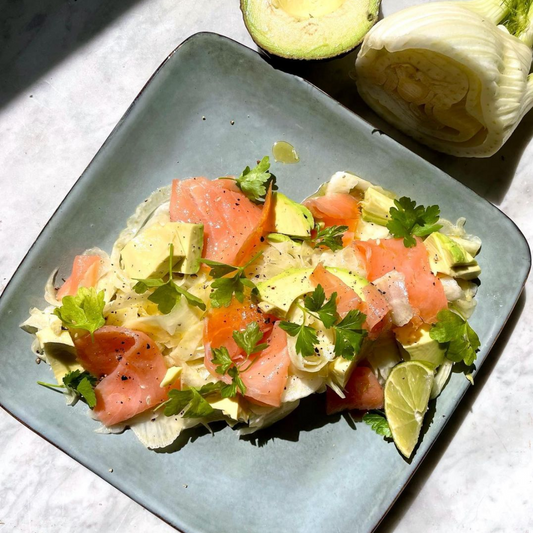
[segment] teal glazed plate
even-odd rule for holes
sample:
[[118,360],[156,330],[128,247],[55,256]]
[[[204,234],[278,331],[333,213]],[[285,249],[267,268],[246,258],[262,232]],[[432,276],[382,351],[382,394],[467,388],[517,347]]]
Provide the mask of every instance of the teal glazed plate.
[[0,299],[0,404],[23,423],[170,524],[186,533],[297,533],[370,532],[378,525],[430,448],[470,384],[463,376],[455,373],[436,403],[436,410],[412,461],[404,461],[392,443],[387,443],[364,424],[350,424],[341,416],[326,418],[323,394],[307,399],[289,418],[251,438],[241,440],[233,429],[216,427],[215,435],[196,431],[180,438],[173,448],[162,453],[146,450],[130,431],[120,435],[99,435],[83,404],[67,409],[63,397],[35,384],[50,377],[47,366],[34,364],[30,336],[19,329],[31,306],[44,306],[43,289],[50,272],[59,266],[61,275],[69,272],[73,256],[94,245],[109,250],[130,214],[152,191],[178,177],[235,175],[271,151],[274,141],[285,140],[296,146],[301,162],[295,165],[272,165],[282,191],[296,199],[304,199],[337,170],[346,170],[425,204],[438,203],[446,219],[468,216],[468,230],[484,240],[480,261],[483,270],[477,309],[471,321],[482,342],[476,366],[482,365],[517,301],[530,268],[530,249],[514,223],[487,201],[384,135],[372,135],[372,127],[306,81],[274,69],[254,52],[220,35],[204,33],[189,38],[168,57],[138,96],[33,245]]

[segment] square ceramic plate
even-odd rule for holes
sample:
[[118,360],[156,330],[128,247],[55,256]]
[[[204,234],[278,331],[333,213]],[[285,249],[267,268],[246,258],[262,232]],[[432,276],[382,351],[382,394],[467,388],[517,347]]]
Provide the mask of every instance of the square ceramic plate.
[[216,34],[198,34],[181,45],[162,65],[136,99],[37,240],[6,289],[0,301],[0,404],[22,422],[172,525],[187,533],[274,532],[369,532],[380,522],[431,446],[469,385],[462,375],[454,375],[438,402],[431,423],[426,425],[423,441],[410,465],[387,443],[362,423],[353,428],[342,417],[325,418],[322,395],[309,399],[285,421],[250,440],[242,440],[229,428],[217,431],[214,436],[198,433],[184,447],[187,437],[179,439],[174,453],[158,453],[144,449],[130,431],[118,437],[94,434],[95,423],[85,414],[85,407],[67,408],[62,397],[36,385],[36,380],[49,378],[47,367],[34,365],[30,348],[31,338],[18,328],[32,306],[43,306],[42,294],[47,275],[58,265],[67,274],[73,256],[94,244],[108,250],[133,210],[152,191],[177,177],[233,175],[270,151],[275,140],[288,140],[297,148],[302,162],[291,166],[273,165],[282,190],[295,199],[303,199],[338,170],[347,170],[426,204],[438,202],[446,219],[468,216],[468,230],[484,240],[480,260],[483,270],[477,310],[471,323],[482,340],[477,366],[483,362],[516,303],[531,264],[527,243],[514,224],[495,207],[386,136],[372,135],[372,127],[303,80],[275,70],[254,52]]

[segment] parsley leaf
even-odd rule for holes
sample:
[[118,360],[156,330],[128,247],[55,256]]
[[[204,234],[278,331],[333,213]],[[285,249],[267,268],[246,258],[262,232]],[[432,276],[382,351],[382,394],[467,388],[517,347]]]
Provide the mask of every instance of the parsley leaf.
[[[203,259],[201,261],[211,267],[209,274],[215,280],[210,284],[212,289],[210,296],[212,306],[217,308],[224,307],[228,307],[231,303],[233,296],[241,303],[244,301],[244,286],[248,287],[252,289],[256,288],[255,284],[245,277],[245,269],[257,259],[263,252],[259,252],[244,265],[238,267],[211,260]],[[230,277],[227,276],[232,273],[235,274]]]
[[322,246],[330,248],[333,252],[339,250],[343,248],[342,238],[345,232],[349,229],[348,226],[333,226],[321,228],[317,224],[317,234],[315,240],[316,246]]
[[183,295],[185,297],[189,305],[198,307],[205,312],[206,307],[205,303],[200,299],[182,287],[173,282],[172,277],[172,272],[173,244],[169,243],[169,279],[166,281],[160,278],[154,278],[138,279],[133,288],[136,293],[141,294],[152,288],[156,288],[152,294],[148,298],[149,301],[157,304],[159,311],[163,314],[169,314]]
[[323,287],[319,284],[315,290],[309,295],[304,298],[304,305],[308,310],[317,314],[319,319],[323,322],[324,326],[329,329],[334,325],[338,318],[336,302],[337,296],[335,291],[324,305],[325,297],[325,293]]
[[391,219],[387,224],[387,228],[395,238],[403,238],[405,247],[414,247],[416,244],[416,239],[412,235],[422,237],[439,230],[442,226],[437,223],[439,219],[440,211],[439,206],[435,205],[426,207],[421,205],[416,206],[416,202],[407,197],[403,197],[398,200],[394,200],[395,207],[390,208],[390,213]]
[[202,418],[211,414],[214,410],[211,406],[204,398],[208,396],[220,392],[223,384],[220,382],[215,383],[209,383],[203,386],[199,389],[191,388],[180,390],[173,389],[168,392],[169,398],[164,405],[164,414],[167,416],[179,415],[183,410],[183,418]]
[[335,354],[349,360],[353,360],[355,356],[359,353],[363,341],[368,332],[362,328],[363,324],[366,319],[366,315],[358,310],[351,309],[346,315],[338,324],[334,326],[335,336]]
[[234,266],[216,261],[207,259],[201,259],[201,262],[211,267],[209,275],[213,278],[219,278],[224,276],[239,269],[241,267]]
[[104,291],[96,292],[95,288],[90,288],[80,287],[75,296],[65,296],[62,300],[62,305],[54,310],[54,314],[59,317],[65,326],[73,328],[86,330],[93,336],[94,332],[105,324],[105,320],[103,316],[103,310],[105,305],[104,298]]
[[223,346],[219,348],[213,348],[212,352],[214,356],[210,361],[217,367],[216,372],[223,375],[227,373],[229,369],[233,364],[233,362],[226,347]]
[[286,321],[279,322],[281,328],[287,332],[290,336],[297,337],[296,344],[296,351],[305,357],[315,355],[315,351],[314,347],[318,344],[317,332],[312,327],[302,324],[298,324]]
[[232,378],[232,383],[224,385],[221,390],[221,394],[222,398],[228,398],[236,396],[238,390],[240,390],[241,394],[244,395],[247,389],[239,375],[239,370],[236,366],[232,366],[228,371],[228,375]]
[[238,346],[244,350],[248,356],[261,351],[267,348],[268,344],[264,343],[260,344],[257,343],[263,338],[263,332],[261,331],[257,322],[250,322],[244,331],[233,331],[233,338]]
[[97,379],[86,371],[75,370],[68,373],[63,377],[62,384],[51,384],[38,381],[38,384],[52,389],[62,388],[72,392],[78,396],[81,396],[83,399],[91,409],[96,405],[96,398],[94,388],[97,382]]
[[276,189],[275,184],[276,177],[269,172],[270,164],[269,157],[265,156],[252,170],[248,165],[235,181],[243,193],[252,201],[257,203],[266,196],[270,182],[273,182],[273,189]]
[[377,434],[382,436],[386,438],[392,438],[392,433],[389,425],[387,420],[385,416],[378,412],[368,412],[363,415],[363,421],[371,427]]
[[212,282],[211,287],[213,290],[210,295],[211,302],[212,306],[217,308],[222,307],[228,307],[231,303],[234,294],[237,300],[242,303],[244,300],[244,289],[243,278],[244,274],[240,271],[234,276],[229,278],[224,277],[216,279]]
[[438,322],[430,329],[430,337],[440,343],[447,344],[446,349],[446,357],[452,361],[457,362],[463,361],[467,366],[471,366],[477,357],[476,353],[480,346],[479,338],[475,332],[466,321],[459,315],[446,309],[439,312],[437,316]]

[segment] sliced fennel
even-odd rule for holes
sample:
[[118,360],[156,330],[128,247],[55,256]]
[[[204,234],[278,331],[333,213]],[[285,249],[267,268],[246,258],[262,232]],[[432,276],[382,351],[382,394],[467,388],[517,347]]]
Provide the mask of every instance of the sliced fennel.
[[533,105],[533,79],[529,72],[532,58],[533,28],[531,22],[533,8],[531,0],[475,0],[471,2],[433,2],[404,9],[380,21],[366,36],[356,62],[357,86],[362,97],[376,112],[399,129],[432,148],[452,155],[470,157],[489,157],[498,151]]

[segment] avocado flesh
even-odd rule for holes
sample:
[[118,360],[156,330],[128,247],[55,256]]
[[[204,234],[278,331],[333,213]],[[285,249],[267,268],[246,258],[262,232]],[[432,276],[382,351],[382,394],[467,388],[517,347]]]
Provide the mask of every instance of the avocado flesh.
[[370,186],[365,192],[364,199],[361,203],[362,211],[362,218],[364,221],[384,226],[390,221],[390,209],[395,207],[393,194],[381,188],[382,187]]
[[277,56],[294,59],[322,59],[336,56],[355,48],[377,20],[378,16],[380,0],[241,0],[241,9],[246,27],[256,44],[265,50]]
[[428,252],[431,270],[435,274],[440,273],[457,278],[470,280],[477,278],[481,273],[481,269],[475,259],[458,242],[443,234],[434,232],[425,239],[424,244]]
[[276,192],[274,195],[274,228],[276,233],[301,238],[309,238],[314,227],[314,219],[311,213],[306,207],[291,200],[283,194]]
[[[304,269],[292,268],[266,281],[262,282],[256,284],[261,299],[260,308],[267,312],[277,309],[283,313],[287,313],[295,300],[299,297],[303,295],[314,291],[315,287],[311,281],[310,276],[314,269],[310,268]],[[327,270],[335,275],[354,290],[359,297],[364,300],[364,296],[362,290],[364,286],[368,284],[367,280],[344,269],[336,268],[326,267]]]
[[402,344],[403,349],[405,350],[404,357],[405,360],[415,360],[428,363],[435,368],[441,365],[445,357],[445,349],[436,341],[431,338],[429,333],[431,325],[424,325],[418,330],[416,340],[409,344]]
[[168,274],[169,262],[169,244],[173,244],[173,270],[185,274],[198,273],[203,245],[203,225],[178,222],[169,222],[164,224],[160,223],[155,223],[145,228],[125,246],[121,253],[123,269],[131,279],[143,279],[153,277],[161,277]]

